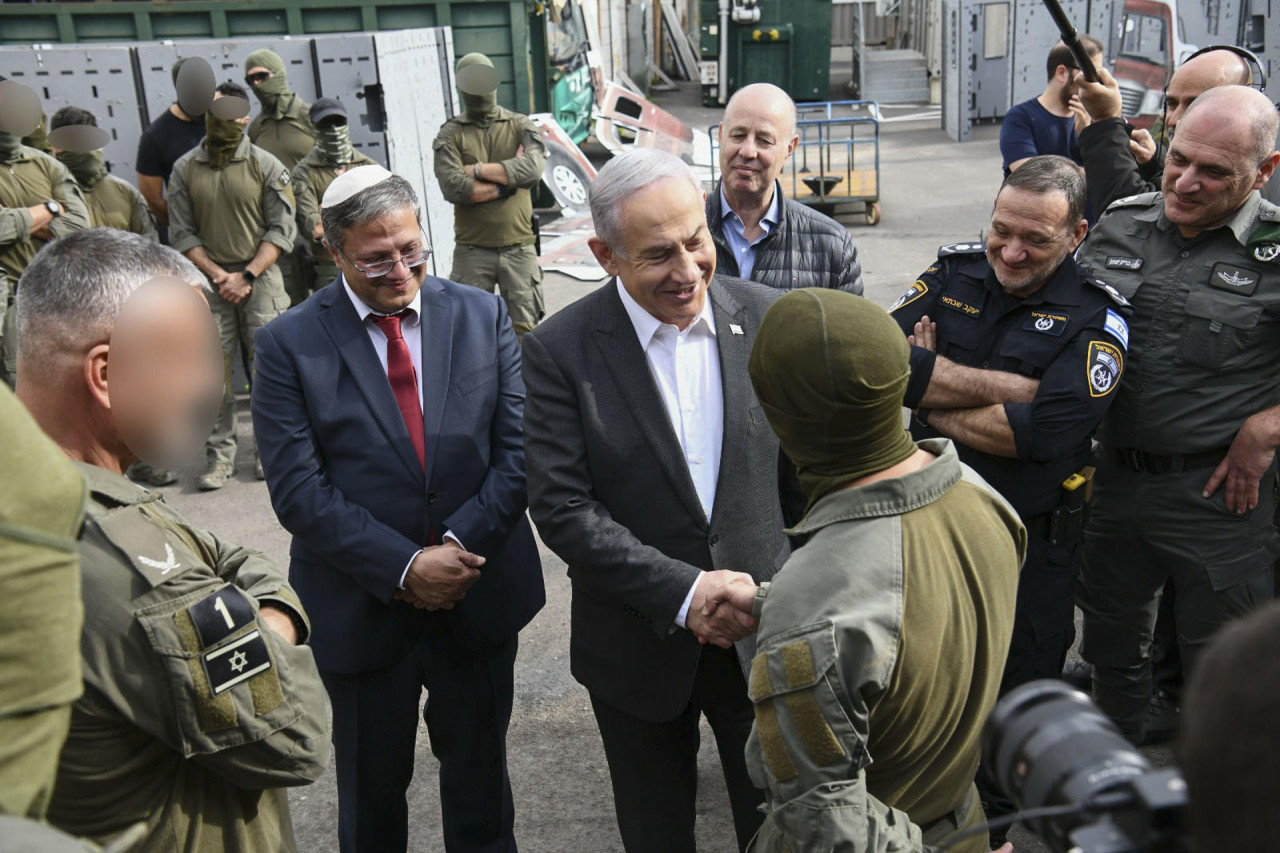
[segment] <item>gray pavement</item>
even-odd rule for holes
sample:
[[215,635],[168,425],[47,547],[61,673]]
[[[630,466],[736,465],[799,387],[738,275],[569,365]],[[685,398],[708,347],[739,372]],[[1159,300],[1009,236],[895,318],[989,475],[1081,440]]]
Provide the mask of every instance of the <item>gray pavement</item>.
[[[517,836],[525,853],[573,850],[591,853],[620,850],[606,765],[586,692],[570,677],[568,655],[569,587],[563,563],[544,548],[542,554],[549,604],[522,634],[516,670],[516,702],[509,740],[510,768],[517,812]],[[865,268],[868,298],[887,306],[933,260],[938,245],[979,238],[1001,177],[996,127],[977,127],[972,143],[953,145],[938,128],[890,124],[882,134],[882,224],[868,227],[860,211],[846,218]],[[252,479],[247,402],[241,402],[241,455],[236,477],[220,493],[195,492],[196,465],[183,472],[182,481],[165,489],[168,500],[196,523],[212,528],[233,542],[258,548],[286,567],[289,537],[272,514],[265,485]],[[698,848],[707,853],[729,853],[736,848],[713,739],[706,730],[700,762]],[[415,777],[410,793],[409,850],[424,853],[442,850],[436,770],[425,730],[420,724]],[[337,801],[332,768],[317,784],[290,792],[300,849],[317,852],[336,850]],[[598,285],[549,273],[545,282],[548,311],[558,310]],[[676,108],[692,125],[705,127],[707,115],[685,92]],[[1044,850],[1025,835],[1014,835],[1021,851]]]

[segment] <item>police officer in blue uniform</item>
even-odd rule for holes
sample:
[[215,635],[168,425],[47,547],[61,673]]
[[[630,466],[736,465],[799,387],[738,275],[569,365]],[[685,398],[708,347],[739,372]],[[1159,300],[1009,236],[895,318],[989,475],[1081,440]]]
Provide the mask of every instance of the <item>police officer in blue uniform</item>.
[[[1019,586],[1014,633],[1001,688],[1002,693],[1033,679],[1058,676],[1074,638],[1073,599],[1081,562],[1087,468],[1091,454],[1091,438],[1123,377],[1128,336],[1125,299],[1078,266],[1071,256],[1087,234],[1085,181],[1077,165],[1059,156],[1033,158],[1006,178],[996,198],[986,244],[964,243],[941,248],[938,259],[889,310],[912,343],[912,373],[905,404],[914,410],[911,432],[917,440],[945,435],[956,442],[961,460],[975,469],[1013,505],[1028,530],[1028,551]],[[995,791],[982,790],[991,811],[1003,811]]]

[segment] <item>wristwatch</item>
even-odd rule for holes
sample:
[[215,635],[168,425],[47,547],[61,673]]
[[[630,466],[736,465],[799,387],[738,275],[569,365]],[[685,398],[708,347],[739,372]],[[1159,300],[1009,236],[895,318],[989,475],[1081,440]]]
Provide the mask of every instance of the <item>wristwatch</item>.
[[55,200],[47,200],[44,204],[54,218],[60,218],[63,214],[63,208],[61,204]]
[[258,276],[246,267],[243,269],[241,274],[248,283],[253,284]]

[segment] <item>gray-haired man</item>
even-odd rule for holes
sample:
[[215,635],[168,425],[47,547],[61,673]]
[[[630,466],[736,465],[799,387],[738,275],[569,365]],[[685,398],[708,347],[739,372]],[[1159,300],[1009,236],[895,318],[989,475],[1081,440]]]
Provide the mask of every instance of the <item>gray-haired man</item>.
[[685,163],[663,152],[636,149],[604,166],[591,189],[594,255],[615,279],[552,317],[524,338],[524,372],[528,393],[525,433],[531,513],[545,543],[567,563],[573,586],[571,657],[572,673],[590,692],[612,779],[619,826],[626,851],[693,852],[699,718],[705,714],[716,736],[740,846],[745,846],[761,823],[762,792],[750,783],[743,753],[753,718],[741,664],[751,657],[753,621],[729,607],[708,612],[703,602],[744,572],[759,582],[772,576],[790,553],[783,526],[804,503],[749,384],[746,367],[756,329],[777,291],[741,280],[714,276],[716,255],[702,207],[702,189]]

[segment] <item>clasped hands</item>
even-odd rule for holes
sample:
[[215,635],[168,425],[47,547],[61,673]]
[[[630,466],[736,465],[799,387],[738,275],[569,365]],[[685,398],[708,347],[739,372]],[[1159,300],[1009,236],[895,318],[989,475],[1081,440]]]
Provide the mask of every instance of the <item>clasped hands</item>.
[[721,570],[703,573],[698,582],[686,618],[686,627],[704,644],[710,643],[726,649],[757,629],[757,623],[752,613],[757,586],[751,576],[744,573]]
[[407,602],[416,608],[429,611],[450,610],[461,600],[480,577],[480,568],[487,562],[485,557],[466,551],[456,540],[446,538],[443,544],[425,548],[414,557],[404,578],[404,588],[394,593],[394,598]]

